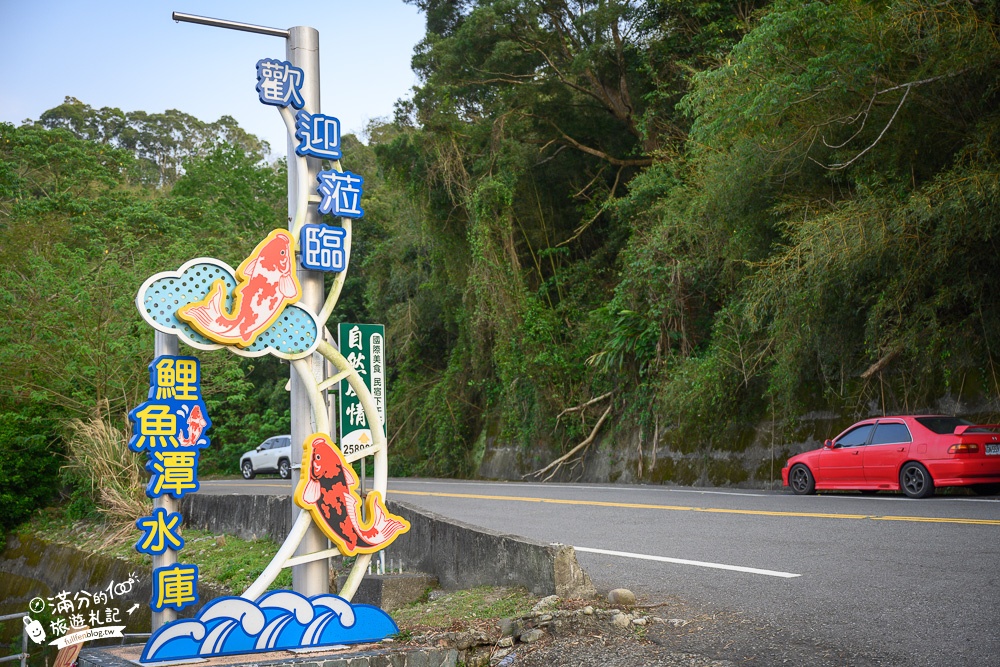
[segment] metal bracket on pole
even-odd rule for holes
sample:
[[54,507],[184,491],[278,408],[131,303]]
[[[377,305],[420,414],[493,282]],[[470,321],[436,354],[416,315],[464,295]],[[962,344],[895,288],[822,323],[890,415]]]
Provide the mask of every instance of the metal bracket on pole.
[[185,22],[261,34],[288,39],[290,31],[286,29],[281,29],[255,25],[221,19],[210,18],[178,12],[172,12],[172,19],[179,22]]

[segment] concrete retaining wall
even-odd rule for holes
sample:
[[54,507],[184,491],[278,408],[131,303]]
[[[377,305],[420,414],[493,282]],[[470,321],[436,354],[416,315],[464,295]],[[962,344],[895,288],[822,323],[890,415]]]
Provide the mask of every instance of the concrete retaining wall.
[[[594,594],[594,587],[577,562],[573,548],[565,545],[546,544],[461,523],[404,503],[388,500],[387,508],[411,522],[411,531],[400,536],[385,552],[386,562],[402,560],[406,569],[424,572],[436,577],[444,589],[463,589],[481,585],[523,586],[537,595],[558,595],[562,597],[586,597]],[[287,496],[187,494],[180,502],[184,525],[213,532],[233,535],[246,539],[269,538],[277,542],[283,541],[292,524],[290,504]]]
[[586,597],[594,594],[594,588],[589,578],[577,563],[574,550],[571,546],[542,543],[462,523],[407,504],[389,500],[386,505],[391,511],[404,517],[411,523],[411,530],[398,537],[387,552],[397,559],[401,558],[408,567],[434,574],[444,588],[466,588],[479,585],[524,586],[537,595],[558,595],[562,597]]
[[248,540],[268,538],[280,544],[291,529],[293,519],[288,496],[266,495],[240,495],[234,494],[220,495],[196,493],[183,496],[180,501],[180,510],[184,525],[218,534],[227,534]]
[[[127,633],[149,632],[151,613],[148,603],[151,598],[150,566],[139,567],[128,561],[85,552],[72,547],[48,542],[28,534],[16,535],[12,533],[8,537],[6,547],[0,554],[0,614],[24,613],[31,599],[37,596],[50,598],[63,590],[75,595],[79,591],[96,592],[106,588],[109,584],[126,582],[134,572],[138,579],[127,592],[118,594],[110,606],[119,608],[128,627]],[[206,601],[228,593],[220,588],[199,581],[197,587],[200,602],[183,610],[179,616],[186,617],[194,615]],[[134,602],[141,603],[136,610],[125,618],[124,610]]]

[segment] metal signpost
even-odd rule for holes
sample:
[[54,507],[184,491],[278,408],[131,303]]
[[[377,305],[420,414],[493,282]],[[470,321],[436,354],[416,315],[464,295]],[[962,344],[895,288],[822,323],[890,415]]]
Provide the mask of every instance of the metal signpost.
[[[317,114],[320,108],[319,31],[307,27],[290,28],[286,46],[286,56],[293,66],[300,68],[303,72],[302,95],[304,99],[304,109]],[[299,446],[310,434],[310,402],[305,384],[293,369],[291,375],[291,440],[294,445],[291,449],[292,465],[291,487],[295,488],[301,475],[302,451]],[[328,560],[321,559],[293,567],[293,590],[309,596],[329,592],[329,577]],[[296,209],[291,197],[302,185],[300,180],[310,184],[314,183],[322,161],[312,156],[305,159],[306,170],[301,174],[299,168],[292,168],[293,162],[300,168],[303,161],[293,161],[294,146],[290,135],[288,143],[289,220],[295,219]],[[299,274],[303,294],[301,303],[314,312],[319,312],[325,302],[323,272],[302,269]],[[319,551],[327,547],[326,538],[317,526],[310,526],[296,554],[305,554]],[[318,223],[321,217],[316,207],[310,204],[305,214],[305,224]],[[313,356],[312,371],[318,382],[322,382],[325,365]],[[294,518],[299,512],[293,503],[290,508]]]
[[[385,508],[388,464],[385,425],[384,331],[380,325],[351,325],[365,341],[346,357],[334,346],[326,325],[342,290],[350,257],[352,220],[362,217],[363,177],[340,168],[340,121],[319,111],[319,34],[311,27],[295,27],[285,30],[177,13],[176,20],[285,38],[287,60],[264,58],[256,63],[259,101],[277,108],[288,132],[289,227],[272,230],[235,269],[215,258],[200,257],[146,279],[135,300],[143,319],[157,331],[149,400],[129,413],[133,423],[132,450],[149,452],[151,480],[146,493],[154,499],[154,513],[135,522],[143,534],[135,548],[154,557],[153,630],[140,662],[182,661],[205,657],[378,641],[398,631],[392,619],[377,607],[350,604],[373,555],[410,529],[409,523]],[[274,355],[290,361],[293,526],[273,559],[241,596],[209,600],[192,619],[175,620],[174,611],[197,604],[197,565],[177,563],[177,552],[183,547],[176,499],[197,489],[198,449],[210,445],[204,433],[212,425],[200,396],[198,359],[178,356],[179,340],[200,351],[225,348],[240,356]],[[334,443],[327,392],[338,385],[351,397],[352,424],[370,424],[361,446]],[[330,595],[327,560],[336,553],[356,558],[338,595]],[[373,456],[374,476],[371,492],[362,496],[351,462]],[[266,591],[284,567],[293,567],[293,591]],[[325,294],[323,272],[335,273],[331,291]],[[339,217],[340,226],[324,224],[323,215]],[[332,168],[320,170],[325,159]]]
[[[172,18],[178,21],[281,37],[286,40],[286,58],[291,65],[302,71],[302,78],[299,90],[303,103],[302,108],[315,115],[320,108],[319,35],[316,29],[304,26],[293,27],[286,30],[174,12]],[[303,161],[292,160],[296,147],[290,135],[288,141],[288,202],[289,220],[294,220],[298,209],[302,203],[295,200],[295,193],[299,192],[303,183],[314,183],[321,166],[321,160],[315,157],[308,157]],[[306,386],[297,376],[295,371],[291,369],[291,439],[293,443],[302,443],[310,433],[311,405]],[[329,592],[329,572],[327,560],[318,560],[293,567],[293,590],[310,596]],[[314,313],[320,312],[325,301],[323,275],[320,271],[300,270],[299,276],[302,292],[300,303]],[[311,526],[304,536],[297,555],[319,551],[326,547],[326,538],[317,527]],[[297,445],[291,448],[291,487],[295,489],[301,473],[302,452]],[[320,214],[315,206],[308,204],[304,219],[306,224],[320,223]],[[318,382],[322,382],[325,364],[313,363],[313,372]],[[290,508],[294,519],[300,510],[293,503]],[[302,162],[307,166],[303,173],[299,173]]]
[[[157,331],[155,335],[154,348],[154,359],[166,355],[179,356],[179,345],[178,336]],[[162,554],[153,556],[152,561],[153,570],[170,567],[177,563],[177,551],[168,548]],[[151,629],[155,631],[159,627],[176,619],[176,611],[168,608],[152,613]],[[168,513],[177,512],[179,501],[166,494],[153,500],[154,513],[161,509]]]

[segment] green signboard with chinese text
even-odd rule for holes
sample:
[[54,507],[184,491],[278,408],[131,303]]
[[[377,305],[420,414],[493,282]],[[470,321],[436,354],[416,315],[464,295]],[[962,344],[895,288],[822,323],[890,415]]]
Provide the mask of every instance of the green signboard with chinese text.
[[[386,419],[385,326],[377,324],[363,324],[341,323],[339,327],[339,343],[341,353],[356,370],[374,398],[380,423],[373,427],[385,430]],[[340,382],[340,448],[346,460],[350,462],[374,452],[375,445],[372,433],[373,424],[369,424],[357,394],[346,379]]]

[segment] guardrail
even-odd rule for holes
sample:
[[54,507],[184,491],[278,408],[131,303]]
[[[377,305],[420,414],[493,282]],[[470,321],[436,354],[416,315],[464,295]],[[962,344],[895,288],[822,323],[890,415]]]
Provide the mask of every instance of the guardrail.
[[[22,627],[22,653],[0,658],[0,663],[10,662],[16,660],[20,660],[20,667],[26,667],[29,655],[27,651],[28,645],[28,637],[26,628]],[[21,620],[25,615],[21,613],[0,616],[0,622],[8,621],[16,619]]]

